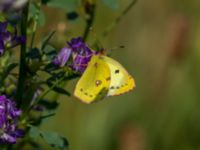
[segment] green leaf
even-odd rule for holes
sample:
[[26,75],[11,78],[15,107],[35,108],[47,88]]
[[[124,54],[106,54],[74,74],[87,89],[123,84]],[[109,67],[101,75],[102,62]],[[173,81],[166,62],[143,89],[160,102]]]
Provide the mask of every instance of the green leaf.
[[78,1],[80,0],[42,0],[42,3],[45,4],[50,7],[60,8],[66,10],[73,10],[77,7],[75,6],[78,6]]
[[65,149],[68,147],[68,140],[67,142],[66,138],[63,137],[56,133],[52,132],[41,132],[41,137],[51,146],[56,148]]
[[69,145],[67,139],[54,132],[41,131],[40,129],[34,126],[30,125],[30,129],[29,134],[30,137],[35,140],[40,137],[43,138],[46,143],[55,148],[64,149],[66,149],[68,146]]
[[35,140],[38,138],[39,138],[40,134],[40,132],[38,128],[33,126],[31,126],[29,132],[30,139],[31,138]]
[[14,68],[18,66],[18,63],[12,63],[8,65],[5,72],[7,73],[5,74],[9,74]]
[[50,63],[46,65],[43,70],[44,71],[50,74],[54,71],[59,69],[55,64],[51,63]]
[[[69,92],[62,88],[58,86],[55,86],[53,89],[53,91],[58,93],[61,94],[68,96],[72,96],[71,95]],[[51,82],[47,82],[47,85],[50,87],[54,86],[53,85],[53,83]]]
[[39,104],[43,106],[48,110],[55,110],[59,105],[60,104],[56,101],[51,101],[44,99],[43,99],[39,101]]
[[71,96],[71,93],[60,87],[54,87],[53,90],[54,91],[60,94],[66,95],[67,96]]
[[49,111],[51,112],[48,111],[44,111],[41,117],[40,118],[41,120],[49,118],[55,116],[57,114],[54,112]]
[[56,31],[51,31],[44,39],[42,42],[41,50],[44,50],[47,45],[48,44],[50,39],[52,38]]
[[35,4],[31,4],[30,7],[30,18],[31,18],[38,23],[39,26],[44,26],[45,22],[45,16],[44,12],[40,9],[40,7]]
[[60,79],[64,77],[65,76],[65,72],[61,71],[57,73],[52,73],[52,76],[47,79],[46,82],[46,83],[50,89],[53,85],[54,87],[53,86],[52,90],[58,93],[63,94],[69,96],[71,96],[71,94],[67,91],[58,85],[56,86],[54,86],[55,82]]
[[102,0],[104,4],[112,9],[118,9],[119,7],[119,5],[118,0]]
[[27,53],[27,57],[31,59],[40,59],[41,57],[41,56],[40,52],[38,48],[34,48],[32,49]]
[[57,53],[56,49],[53,47],[49,45],[48,44],[42,52],[43,54],[42,58],[44,58],[42,59],[48,61],[52,63],[52,60],[56,57]]

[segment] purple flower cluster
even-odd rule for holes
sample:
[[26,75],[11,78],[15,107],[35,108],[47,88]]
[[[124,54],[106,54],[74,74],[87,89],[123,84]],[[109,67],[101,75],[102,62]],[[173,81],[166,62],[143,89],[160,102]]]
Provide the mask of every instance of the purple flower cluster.
[[7,12],[8,11],[17,10],[24,6],[27,1],[28,0],[0,0],[0,11]]
[[14,101],[13,101],[9,99],[4,95],[1,95],[0,98],[0,143],[7,143],[12,144],[16,143],[16,139],[23,136],[23,132],[17,128],[17,125],[18,119],[21,113],[21,111],[17,109],[15,104]]
[[71,68],[75,71],[83,73],[87,66],[88,62],[89,62],[92,55],[94,55],[94,52],[86,45],[81,37],[77,37],[79,38],[74,38],[69,42],[67,47],[62,48],[60,52],[54,60],[53,63],[61,67],[65,66],[66,64],[69,60],[71,58],[73,59],[72,63],[70,65]]
[[13,27],[14,29],[14,33],[10,32],[8,29],[8,22],[0,22],[0,54],[1,56],[6,48],[11,48],[16,46],[25,42],[27,40],[22,36],[17,36],[17,31],[15,27]]

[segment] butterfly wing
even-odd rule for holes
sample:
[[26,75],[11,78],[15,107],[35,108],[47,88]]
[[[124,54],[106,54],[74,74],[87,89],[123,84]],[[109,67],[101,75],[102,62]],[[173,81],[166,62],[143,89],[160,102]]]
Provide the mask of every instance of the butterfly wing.
[[135,82],[133,78],[120,63],[113,59],[109,57],[105,56],[101,56],[105,62],[106,62],[109,67],[111,75],[111,82],[109,88],[109,90],[107,94],[109,96],[119,95],[127,92],[131,90],[135,87]]
[[90,103],[96,101],[105,97],[108,92],[109,86],[111,81],[109,80],[110,78],[110,71],[109,67],[105,61],[98,55],[93,55],[88,65],[88,66],[80,79],[77,84],[75,90],[74,95],[82,101],[86,103]]

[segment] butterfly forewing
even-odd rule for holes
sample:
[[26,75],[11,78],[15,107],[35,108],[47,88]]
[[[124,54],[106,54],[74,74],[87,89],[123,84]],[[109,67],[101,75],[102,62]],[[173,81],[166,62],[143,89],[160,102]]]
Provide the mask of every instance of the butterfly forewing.
[[111,80],[110,81],[111,77],[110,69],[107,63],[98,55],[93,55],[95,56],[92,56],[91,60],[88,65],[88,66],[80,79],[77,84],[75,90],[74,95],[82,101],[86,103],[90,103],[96,101],[105,97],[108,92]]
[[106,62],[109,67],[111,76],[111,82],[109,88],[109,90],[107,94],[109,96],[119,95],[127,92],[131,90],[135,87],[135,82],[132,76],[130,75],[129,74],[122,65],[113,59],[109,57],[105,56],[101,56],[105,62]]

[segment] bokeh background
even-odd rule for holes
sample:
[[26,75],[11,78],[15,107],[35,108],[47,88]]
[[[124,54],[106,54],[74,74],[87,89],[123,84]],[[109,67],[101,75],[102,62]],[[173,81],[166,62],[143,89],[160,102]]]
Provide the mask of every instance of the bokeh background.
[[[121,20],[106,37],[100,36],[103,30],[115,20],[130,2],[130,0],[120,0],[118,9],[111,9],[103,5],[101,1],[97,1],[97,7],[93,29],[94,34],[91,32],[87,42],[89,44],[97,37],[105,49],[110,49],[124,44],[125,49],[116,49],[112,51],[111,56],[122,64],[135,79],[137,86],[135,90],[120,96],[106,98],[102,101],[89,105],[83,104],[73,97],[62,96],[58,96],[53,93],[47,96],[51,98],[58,98],[60,104],[56,116],[47,120],[41,128],[45,130],[51,130],[56,131],[67,138],[70,144],[69,149],[74,150],[200,150],[200,66],[200,0],[138,0],[134,7]],[[51,43],[55,45],[58,49],[64,46],[66,41],[73,37],[82,36],[85,25],[84,20],[80,18],[72,22],[66,20],[65,11],[54,8],[50,8],[43,6],[46,17],[46,23],[36,35],[40,37],[46,34],[51,30],[56,28],[57,32]],[[74,88],[77,80],[65,83],[65,88],[73,93]],[[49,147],[44,145],[44,149],[50,149]]]

